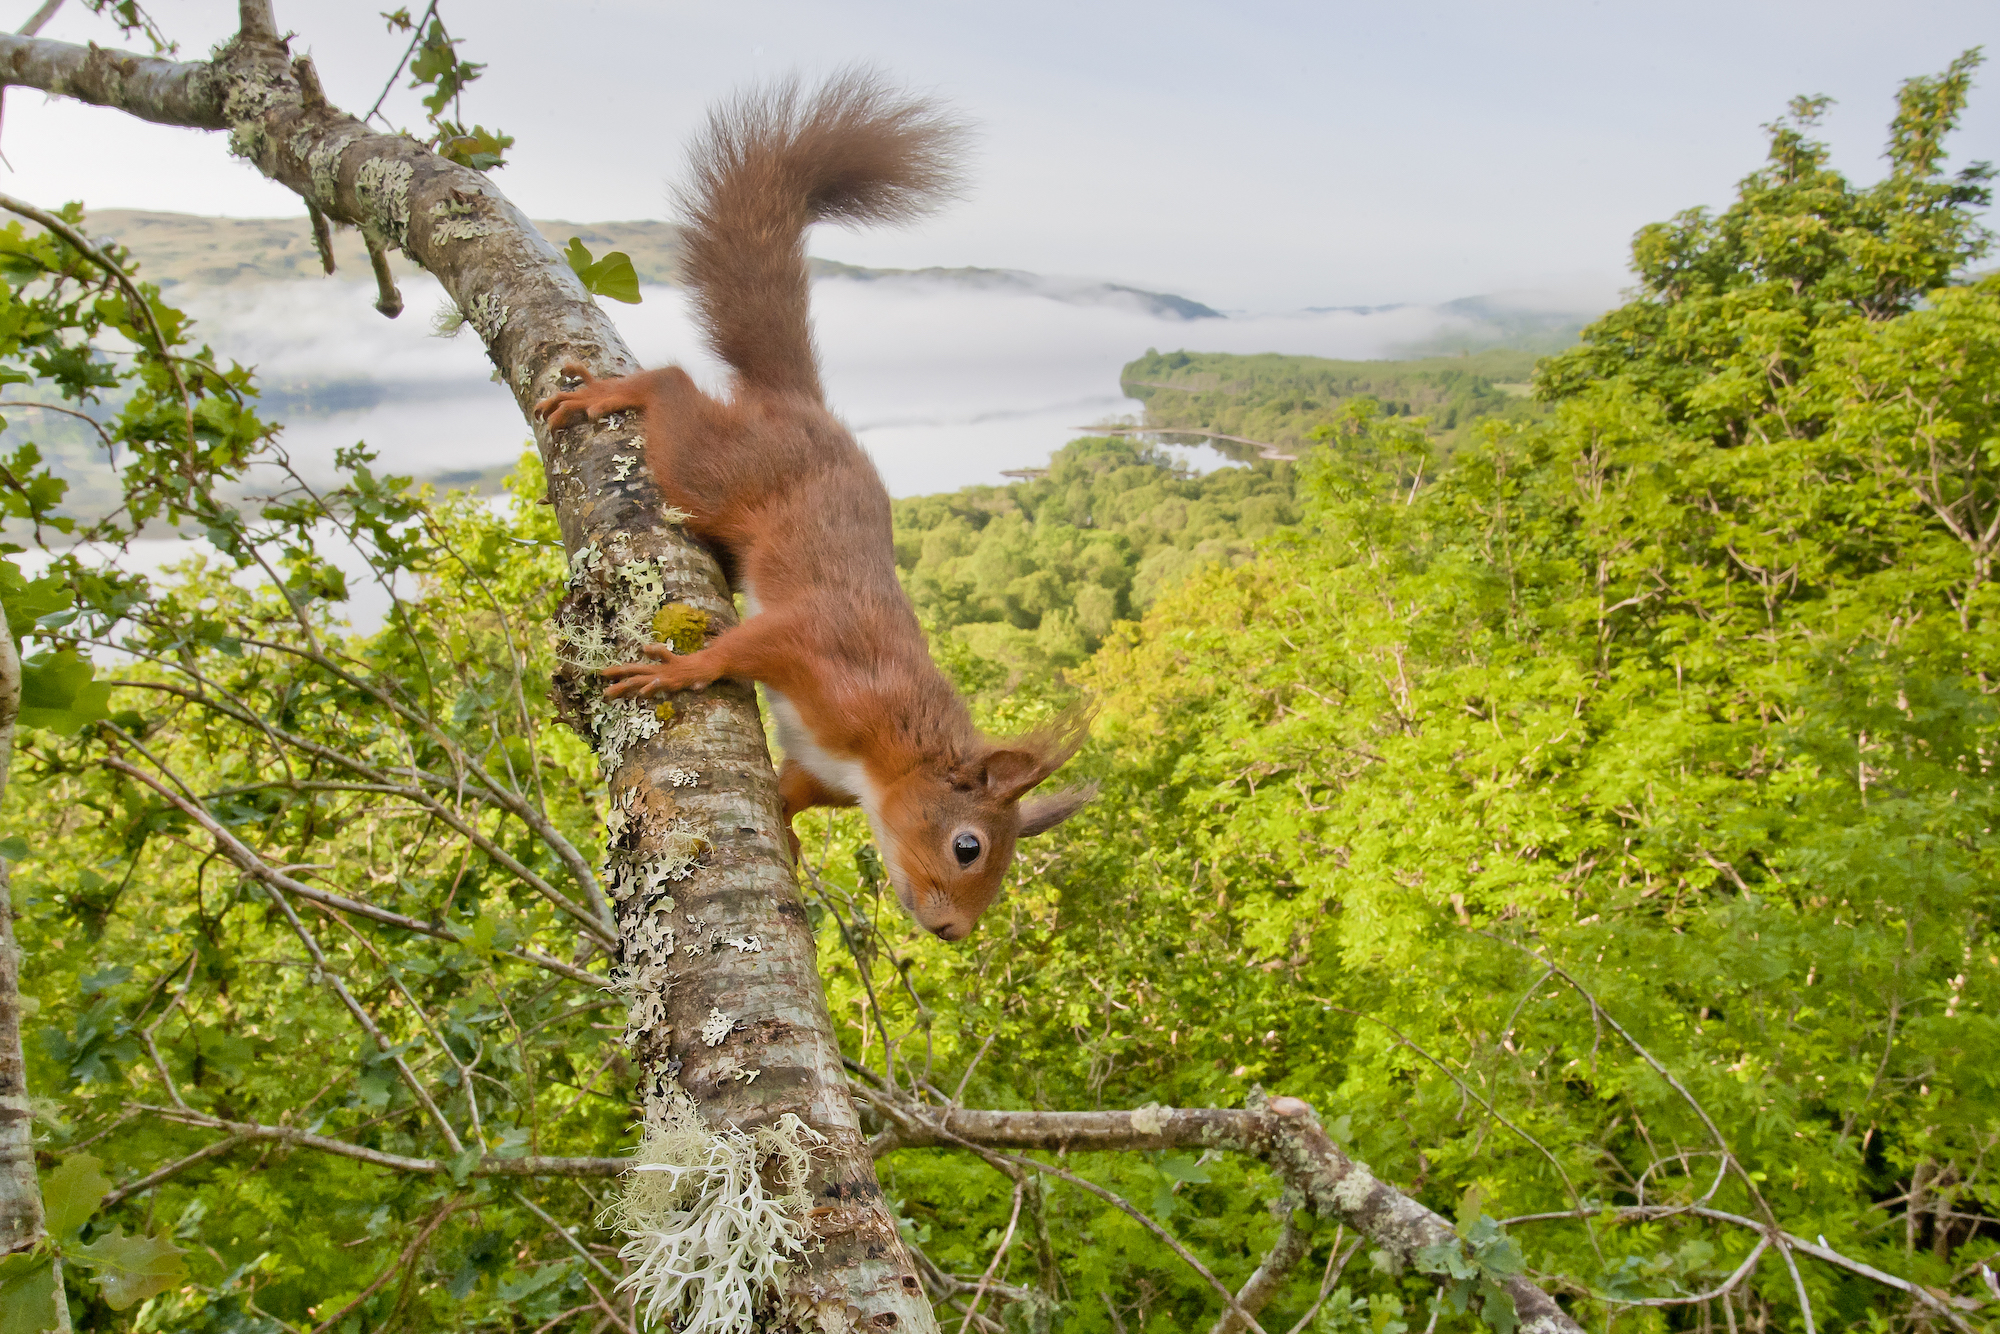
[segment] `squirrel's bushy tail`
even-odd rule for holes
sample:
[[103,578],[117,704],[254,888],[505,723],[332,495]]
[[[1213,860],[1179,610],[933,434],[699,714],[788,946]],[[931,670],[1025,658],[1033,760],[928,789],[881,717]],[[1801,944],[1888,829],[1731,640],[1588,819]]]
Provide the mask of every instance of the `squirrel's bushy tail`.
[[691,178],[680,199],[684,220],[680,268],[711,346],[748,387],[821,396],[809,321],[804,233],[814,221],[903,222],[922,216],[952,196],[960,181],[957,163],[966,132],[938,103],[898,92],[872,71],[850,69],[808,94],[795,79],[772,89],[740,97],[714,112],[691,152]]

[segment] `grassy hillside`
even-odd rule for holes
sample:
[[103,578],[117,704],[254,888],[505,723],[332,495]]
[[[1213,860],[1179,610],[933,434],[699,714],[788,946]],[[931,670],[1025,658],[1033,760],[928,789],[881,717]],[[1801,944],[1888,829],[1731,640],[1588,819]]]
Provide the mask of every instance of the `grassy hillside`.
[[1469,355],[1398,361],[1345,361],[1279,354],[1163,353],[1152,350],[1123,368],[1121,382],[1126,394],[1145,403],[1146,426],[1211,431],[1271,443],[1294,453],[1309,442],[1311,429],[1331,419],[1344,401],[1370,396],[1382,404],[1386,415],[1426,416],[1446,450],[1462,441],[1481,418],[1531,419],[1542,410],[1525,395],[1537,354],[1501,348]]

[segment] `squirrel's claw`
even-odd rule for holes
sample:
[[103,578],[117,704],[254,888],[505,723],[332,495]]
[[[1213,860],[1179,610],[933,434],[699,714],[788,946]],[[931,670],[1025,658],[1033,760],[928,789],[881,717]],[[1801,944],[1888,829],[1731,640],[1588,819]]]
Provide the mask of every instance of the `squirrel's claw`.
[[580,388],[557,392],[537,402],[533,410],[535,415],[547,421],[552,429],[562,429],[579,413],[592,421],[625,405],[610,406],[605,403],[605,389],[587,368],[576,362],[565,362],[561,369],[563,376],[582,381]]
[[613,681],[605,690],[606,698],[622,698],[628,696],[647,698],[655,694],[688,689],[702,689],[712,678],[704,677],[699,666],[690,666],[689,655],[674,655],[666,645],[647,645],[643,651],[662,660],[654,662],[618,664],[600,669],[600,675]]

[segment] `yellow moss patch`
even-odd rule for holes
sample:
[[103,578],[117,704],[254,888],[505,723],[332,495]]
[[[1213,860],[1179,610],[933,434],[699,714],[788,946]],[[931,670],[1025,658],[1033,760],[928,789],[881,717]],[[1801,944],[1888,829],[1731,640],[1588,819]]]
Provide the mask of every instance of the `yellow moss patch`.
[[674,706],[669,702],[662,702],[654,709],[654,716],[663,723],[670,722],[674,716]]
[[684,603],[668,603],[657,611],[651,624],[657,642],[667,644],[678,654],[693,653],[702,647],[709,623],[708,614],[700,609]]

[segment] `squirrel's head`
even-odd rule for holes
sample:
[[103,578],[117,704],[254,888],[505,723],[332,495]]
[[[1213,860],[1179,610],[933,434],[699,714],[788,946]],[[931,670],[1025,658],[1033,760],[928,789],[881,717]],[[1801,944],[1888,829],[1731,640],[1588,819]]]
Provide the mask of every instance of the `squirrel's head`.
[[1086,735],[1088,712],[1070,713],[1051,727],[1019,738],[986,742],[965,757],[953,761],[919,765],[883,789],[875,812],[885,865],[900,900],[919,924],[948,942],[965,939],[999,891],[1019,839],[1045,832],[1076,812],[1097,794],[1095,783],[1037,796],[1027,795],[1072,756]]

